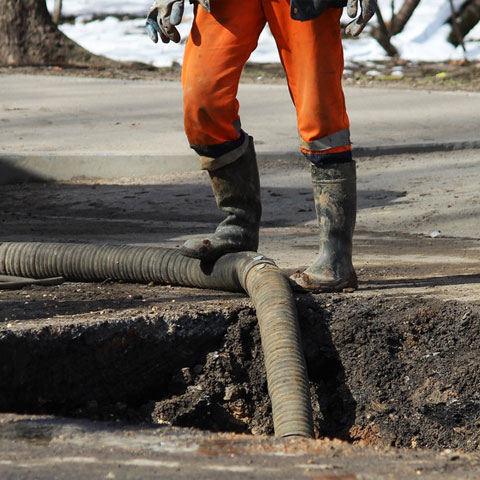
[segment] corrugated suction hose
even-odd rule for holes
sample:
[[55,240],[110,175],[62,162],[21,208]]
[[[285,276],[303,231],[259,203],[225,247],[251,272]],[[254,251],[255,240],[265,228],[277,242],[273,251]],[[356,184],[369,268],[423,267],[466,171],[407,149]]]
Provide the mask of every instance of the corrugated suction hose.
[[144,247],[80,244],[42,243],[0,243],[0,274],[20,276],[40,279],[61,276],[70,281],[103,281],[107,279],[144,283],[153,283],[236,291],[245,290],[250,296],[255,306],[259,323],[266,368],[268,388],[272,406],[275,436],[296,436],[313,437],[313,424],[308,377],[301,344],[296,308],[288,281],[272,260],[253,252],[243,252],[224,255],[213,264],[206,265],[198,260],[181,255],[178,250],[156,247]]

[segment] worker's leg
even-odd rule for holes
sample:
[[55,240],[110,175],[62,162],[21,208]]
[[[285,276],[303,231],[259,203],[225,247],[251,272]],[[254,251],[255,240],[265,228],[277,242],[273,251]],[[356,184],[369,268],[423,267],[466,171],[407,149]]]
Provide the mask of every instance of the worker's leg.
[[214,234],[205,238],[188,240],[182,247],[182,254],[211,261],[228,252],[257,249],[261,209],[258,171],[252,138],[242,131],[238,114],[239,106],[236,98],[239,80],[244,65],[257,44],[258,38],[265,24],[265,19],[260,0],[211,0],[211,14],[197,6],[191,33],[186,46],[182,77],[184,93],[184,111],[185,129],[190,145],[200,156],[201,168],[208,170],[218,207],[227,214],[227,218],[218,226]]
[[312,265],[303,272],[296,273],[291,278],[303,289],[319,292],[338,291],[357,287],[357,278],[352,262],[352,242],[356,217],[356,173],[354,161],[336,162],[328,162],[312,164],[311,172],[316,214],[319,227],[319,249],[318,254]]
[[355,164],[352,159],[349,132],[349,124],[341,82],[343,70],[343,53],[341,41],[340,23],[341,9],[328,9],[319,17],[311,21],[299,22],[290,19],[289,0],[263,0],[266,17],[276,41],[287,76],[290,92],[296,108],[302,153],[312,162],[312,179],[316,210],[320,232],[320,244],[319,253],[313,264],[305,272],[294,275],[293,279],[303,288],[318,291],[340,290],[346,288],[356,288],[357,281],[351,258],[352,252],[352,241],[356,212],[356,195]]
[[341,82],[344,62],[340,26],[341,9],[328,9],[319,17],[313,20],[302,22],[290,19],[289,0],[263,0],[266,18],[276,41],[280,56],[287,75],[288,83],[297,114],[302,151],[308,154],[315,152],[327,153],[350,150],[349,124]]
[[[182,73],[182,79],[184,94],[184,116],[185,130],[190,144],[202,158],[202,168],[209,170],[219,162],[218,158],[241,144],[241,132],[237,94],[239,79],[245,63],[257,44],[258,38],[265,24],[265,19],[261,6],[261,0],[211,0],[211,13],[207,13],[203,8],[196,6],[194,22],[186,45]],[[222,163],[229,162],[225,158]]]

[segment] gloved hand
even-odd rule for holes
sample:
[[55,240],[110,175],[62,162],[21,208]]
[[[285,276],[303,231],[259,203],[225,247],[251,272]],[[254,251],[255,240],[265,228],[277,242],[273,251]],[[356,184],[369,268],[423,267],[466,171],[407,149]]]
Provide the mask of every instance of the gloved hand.
[[360,4],[361,11],[360,16],[347,25],[345,29],[345,33],[355,37],[359,35],[363,30],[369,21],[375,13],[377,8],[377,0],[347,0],[347,13],[350,18],[356,18],[358,11],[358,5]]
[[150,38],[154,43],[158,43],[158,34],[164,43],[169,43],[171,40],[177,44],[180,40],[180,34],[175,26],[181,23],[184,10],[184,0],[155,0],[147,16],[146,25],[147,32]]

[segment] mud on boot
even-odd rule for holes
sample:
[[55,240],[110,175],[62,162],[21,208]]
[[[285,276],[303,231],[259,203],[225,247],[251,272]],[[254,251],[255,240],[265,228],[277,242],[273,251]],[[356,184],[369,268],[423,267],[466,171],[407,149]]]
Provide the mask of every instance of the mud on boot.
[[290,278],[294,289],[316,292],[334,292],[346,289],[356,289],[358,285],[357,278],[352,262],[352,241],[356,218],[356,168],[354,160],[346,162],[321,166],[311,165],[312,181],[316,212],[319,228],[319,252],[313,264],[303,272],[294,273]]
[[214,170],[209,170],[210,181],[218,208],[228,214],[226,218],[218,225],[214,233],[203,238],[187,240],[181,248],[181,253],[186,256],[201,259],[208,262],[212,262],[227,253],[243,251],[257,251],[259,238],[259,229],[261,213],[260,186],[257,162],[252,137],[247,137],[248,146],[245,152],[235,161],[219,168]]

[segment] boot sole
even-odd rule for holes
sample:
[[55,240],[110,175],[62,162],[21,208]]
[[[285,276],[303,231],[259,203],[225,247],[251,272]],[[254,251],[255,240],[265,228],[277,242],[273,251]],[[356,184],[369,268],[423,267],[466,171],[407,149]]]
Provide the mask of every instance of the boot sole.
[[[301,293],[331,293],[342,292],[349,293],[358,289],[358,283],[356,278],[332,283],[321,283],[305,282],[301,280],[303,274],[298,274],[298,280],[293,276],[288,277],[289,279],[290,285],[293,291]],[[300,279],[301,283],[298,283]]]

